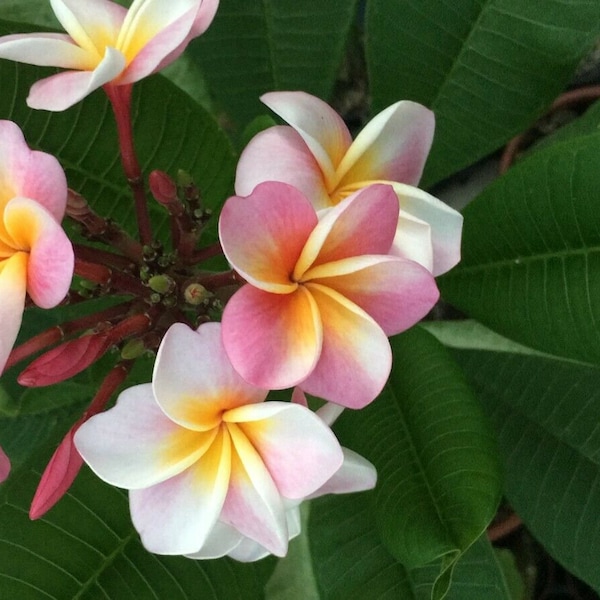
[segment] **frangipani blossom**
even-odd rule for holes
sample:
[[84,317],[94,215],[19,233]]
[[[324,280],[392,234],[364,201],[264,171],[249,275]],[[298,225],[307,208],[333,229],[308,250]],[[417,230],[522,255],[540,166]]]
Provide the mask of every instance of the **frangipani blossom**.
[[132,519],[146,549],[160,554],[209,555],[238,546],[244,538],[278,556],[286,554],[289,537],[296,531],[292,514],[288,515],[288,508],[321,488],[343,466],[344,454],[333,433],[319,417],[303,406],[284,402],[264,402],[267,392],[245,382],[231,365],[222,346],[220,324],[207,322],[195,332],[183,324],[174,324],[165,335],[157,356],[152,383],[135,386],[121,393],[114,408],[91,418],[75,434],[75,444],[82,457],[101,478],[111,484],[128,489]]
[[67,187],[65,175],[58,161],[51,155],[29,149],[18,126],[9,121],[0,121],[0,299],[0,373],[4,367],[19,330],[27,294],[41,308],[50,308],[55,306],[66,296],[72,279],[74,260],[72,245],[59,224],[66,209]]
[[181,54],[190,40],[204,32],[210,24],[218,7],[219,0],[134,0],[129,10],[109,0],[50,0],[54,13],[68,34],[46,33],[14,34],[0,38],[0,57],[29,64],[64,68],[69,70],[41,80],[32,86],[27,102],[31,108],[58,111],[65,110],[101,86],[131,84],[166,66]]
[[360,190],[318,215],[309,200],[293,186],[277,182],[267,182],[257,186],[248,197],[232,197],[225,204],[220,217],[219,232],[224,253],[231,265],[248,283],[235,293],[226,305],[222,321],[224,345],[235,369],[250,383],[266,388],[279,389],[297,385],[308,393],[351,408],[360,408],[372,401],[383,388],[391,370],[391,351],[387,337],[407,329],[428,313],[438,299],[439,294],[432,273],[416,262],[388,254],[395,234],[398,212],[398,201],[391,186],[378,184]]
[[281,181],[292,185],[302,191],[318,210],[335,205],[351,193],[374,183],[387,183],[393,186],[400,203],[400,211],[392,253],[419,262],[436,276],[452,268],[460,259],[462,216],[439,200],[417,188],[433,138],[434,114],[420,104],[408,101],[397,102],[380,113],[369,122],[354,141],[341,117],[324,101],[303,92],[273,92],[262,95],[261,100],[291,126],[271,127],[255,136],[242,153],[237,169],[235,189],[238,195],[249,195],[256,185],[265,181]]

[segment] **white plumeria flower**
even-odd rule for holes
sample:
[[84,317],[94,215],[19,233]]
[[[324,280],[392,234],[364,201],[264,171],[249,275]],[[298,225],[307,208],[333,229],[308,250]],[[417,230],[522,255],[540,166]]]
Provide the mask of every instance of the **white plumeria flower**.
[[67,109],[101,86],[131,84],[166,66],[181,54],[190,40],[204,32],[210,24],[218,7],[219,0],[134,0],[129,10],[109,0],[50,0],[54,13],[68,34],[46,33],[14,34],[0,38],[0,57],[29,64],[64,68],[69,70],[41,80],[32,86],[27,102],[31,108],[58,111]]
[[229,554],[241,560],[254,560],[266,552],[281,556],[286,554],[289,539],[299,531],[295,509],[302,499],[316,493],[338,473],[344,462],[345,454],[330,429],[319,416],[302,406],[284,402],[263,402],[268,391],[249,385],[234,371],[222,346],[220,324],[208,323],[194,331],[182,324],[174,324],[165,335],[157,356],[152,383],[135,386],[121,393],[114,408],[90,419],[75,433],[75,445],[82,456],[99,477],[113,485],[130,490],[130,508],[133,522],[146,549],[159,554],[181,554],[204,558]]

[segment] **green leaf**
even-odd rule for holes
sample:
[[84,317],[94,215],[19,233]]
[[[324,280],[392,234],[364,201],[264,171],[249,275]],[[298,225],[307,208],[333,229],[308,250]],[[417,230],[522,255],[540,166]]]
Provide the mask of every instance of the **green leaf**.
[[376,491],[375,510],[377,523],[382,540],[397,559],[409,567],[420,566],[443,557],[444,563],[433,597],[441,598],[448,584],[452,569],[462,553],[478,538],[494,515],[500,496],[501,481],[493,437],[483,414],[457,366],[443,346],[423,330],[416,328],[392,339],[394,364],[388,385],[379,398],[360,412],[345,411],[336,427],[344,444],[368,458],[377,467],[379,479]]
[[259,96],[268,91],[279,90],[302,90],[325,99],[331,95],[336,74],[340,66],[351,24],[354,18],[357,0],[303,0],[301,4],[296,0],[223,0],[211,26],[205,34],[190,45],[189,52],[199,61],[215,98],[224,111],[223,120],[237,135],[256,116],[267,111],[259,101]]
[[[21,126],[29,144],[57,157],[66,171],[70,187],[82,194],[97,212],[106,217],[111,217],[134,233],[133,201],[121,167],[113,115],[107,99],[100,89],[67,111],[56,113],[30,110],[25,103],[29,89],[34,82],[52,74],[51,70],[1,60],[0,77],[5,93],[0,96],[0,118],[11,119]],[[228,139],[211,116],[185,93],[161,76],[157,75],[143,80],[135,86],[132,108],[134,134],[140,163],[145,177],[156,168],[175,176],[178,169],[184,169],[192,175],[201,192],[204,203],[217,214],[227,196],[231,193],[235,164],[233,151]],[[159,233],[166,231],[166,211],[149,197],[150,211]],[[22,31],[26,26],[4,22],[0,26],[0,33]],[[211,222],[211,240],[216,238],[216,217]]]
[[67,495],[43,519],[30,522],[26,513],[40,475],[39,469],[33,468],[14,473],[0,489],[0,597],[23,600],[67,599],[90,600],[94,599],[135,600],[150,598],[157,600],[185,600],[196,598],[215,600],[258,600],[263,598],[263,588],[272,570],[273,560],[250,564],[237,563],[228,559],[208,561],[196,561],[180,557],[163,557],[150,554],[144,550],[130,522],[125,493],[108,486],[96,478],[88,469],[84,469]]
[[[330,496],[311,502],[308,534],[314,576],[318,584],[320,600],[396,600],[428,600],[432,597],[433,584],[440,570],[440,563],[409,569],[396,560],[388,551],[377,534],[369,494],[355,494],[344,496]],[[475,541],[456,565],[453,581],[445,600],[521,600],[512,594],[510,584],[492,548],[484,536]],[[277,600],[301,600],[303,596],[281,595]],[[514,567],[509,576],[515,576]]]
[[600,369],[542,357],[490,352],[456,351],[456,355],[496,429],[505,471],[505,494],[513,507],[545,549],[575,575],[600,592],[600,574],[596,558],[600,547],[600,435],[598,427],[600,420]]
[[524,160],[496,181],[464,210],[463,257],[459,266],[438,281],[444,298],[469,315],[503,335],[523,344],[547,353],[589,363],[600,363],[598,337],[600,330],[600,236],[600,213],[598,207],[600,136],[589,136],[554,145]]
[[435,111],[437,123],[436,136],[424,176],[424,185],[430,185],[490,153],[530,124],[564,88],[583,54],[590,49],[600,29],[600,13],[596,0],[551,0],[542,3],[513,0],[370,0],[367,6],[367,57],[374,107],[377,111],[400,99],[411,99],[427,105]]

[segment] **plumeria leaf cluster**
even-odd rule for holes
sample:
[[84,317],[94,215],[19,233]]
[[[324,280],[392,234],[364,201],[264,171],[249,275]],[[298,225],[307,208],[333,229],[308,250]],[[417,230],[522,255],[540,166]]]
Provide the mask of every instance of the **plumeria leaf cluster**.
[[[512,506],[541,547],[569,571],[600,592],[595,548],[600,511],[597,494],[598,338],[598,108],[586,108],[599,93],[596,87],[554,98],[586,76],[584,58],[600,34],[600,13],[597,1],[553,2],[398,0],[340,1],[240,0],[10,0],[0,11],[0,598],[185,598],[513,600],[529,597],[514,555],[493,545],[487,531],[501,503]],[[497,177],[473,199],[461,186],[483,158],[507,145]],[[572,124],[529,147],[532,126],[540,116],[573,103]],[[451,186],[461,198],[444,201]]]

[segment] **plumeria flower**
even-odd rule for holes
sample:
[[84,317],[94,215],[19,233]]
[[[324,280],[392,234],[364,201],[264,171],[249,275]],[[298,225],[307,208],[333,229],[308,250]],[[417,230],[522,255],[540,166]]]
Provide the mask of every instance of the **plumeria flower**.
[[387,337],[407,329],[428,313],[438,299],[439,294],[432,273],[416,262],[388,254],[395,234],[398,215],[398,201],[391,186],[378,184],[360,190],[318,215],[310,201],[296,188],[280,182],[267,182],[257,186],[249,196],[228,198],[221,213],[219,231],[223,251],[231,265],[248,282],[227,302],[222,319],[224,345],[235,369],[252,384],[271,389],[299,386],[308,393],[351,408],[360,408],[372,401],[383,388],[391,369],[391,351]]
[[393,253],[420,263],[437,276],[452,268],[459,260],[462,223],[461,215],[431,195],[417,188],[432,141],[434,130],[434,114],[424,106],[408,101],[397,102],[380,113],[369,122],[354,141],[341,117],[324,101],[303,92],[273,92],[262,95],[261,100],[290,125],[271,127],[255,136],[242,153],[237,169],[235,188],[238,195],[248,195],[261,182],[274,180],[291,184],[303,192],[313,203],[317,210],[335,205],[351,193],[377,182],[392,184],[399,200],[400,211]]
[[[233,528],[218,521],[201,551],[187,556],[194,559],[218,558],[226,555],[239,561],[244,562],[256,561],[270,554],[266,548]],[[377,476],[375,467],[366,459],[349,449],[342,447],[344,458],[342,466],[324,485],[303,500],[315,498],[328,494],[339,494],[352,493],[372,489],[376,486]],[[301,533],[300,500],[285,500],[289,541]],[[331,426],[343,410],[339,405],[327,403],[315,412],[327,426]],[[307,400],[303,392],[296,387],[292,400],[308,408]]]
[[121,393],[114,408],[91,418],[78,429],[74,439],[77,450],[99,477],[111,484],[128,490],[132,520],[147,550],[160,554],[207,555],[238,547],[245,538],[278,556],[286,555],[289,537],[295,532],[294,513],[288,514],[288,509],[326,484],[344,463],[344,453],[329,427],[314,413],[299,404],[283,402],[264,402],[268,391],[248,384],[232,367],[222,345],[220,323],[206,323],[195,332],[184,324],[175,324],[167,332],[158,351],[152,383],[135,386]]
[[0,38],[0,57],[33,65],[59,67],[69,70],[41,80],[32,86],[27,102],[31,108],[58,111],[67,109],[101,86],[131,84],[163,68],[181,54],[190,40],[204,32],[210,24],[218,7],[219,0],[134,0],[129,10],[109,0],[50,0],[54,13],[68,34],[46,33],[14,34]]
[[65,175],[58,161],[52,156],[42,152],[29,150],[19,126],[9,121],[0,121],[0,298],[0,373],[4,367],[19,331],[27,293],[39,307],[48,308],[56,306],[67,294],[73,274],[74,259],[72,246],[60,225],[66,207],[67,187]]

